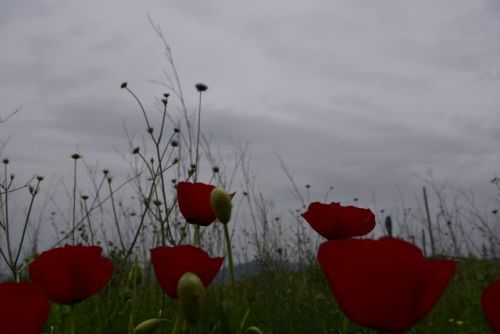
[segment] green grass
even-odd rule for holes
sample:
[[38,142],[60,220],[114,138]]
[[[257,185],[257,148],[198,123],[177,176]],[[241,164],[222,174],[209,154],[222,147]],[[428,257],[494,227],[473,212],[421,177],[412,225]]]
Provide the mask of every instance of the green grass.
[[[337,306],[328,288],[325,278],[318,265],[314,264],[298,272],[282,267],[267,268],[264,272],[239,280],[233,293],[228,286],[212,284],[208,290],[204,315],[199,326],[193,329],[191,333],[238,333],[244,314],[249,311],[244,327],[257,326],[265,333],[377,333],[356,325],[347,320]],[[96,296],[81,303],[74,308],[74,314],[76,325],[76,333],[128,333],[129,323],[132,314],[134,326],[146,319],[158,317],[161,309],[163,317],[171,322],[163,322],[157,333],[170,333],[176,313],[176,302],[165,296],[153,278],[137,286],[135,292],[127,287],[117,286],[114,282]],[[443,296],[430,314],[408,333],[473,333],[482,334],[491,332],[485,321],[480,304],[481,291],[492,281],[500,277],[500,265],[492,261],[470,258],[460,259],[456,272]],[[68,315],[69,308],[53,304],[50,317],[43,332],[51,333],[50,327],[54,326],[54,333],[64,333],[64,324]]]

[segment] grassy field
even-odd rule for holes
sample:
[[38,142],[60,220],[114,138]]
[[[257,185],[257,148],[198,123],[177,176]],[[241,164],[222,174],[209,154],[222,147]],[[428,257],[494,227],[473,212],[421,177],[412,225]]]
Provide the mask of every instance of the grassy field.
[[[261,272],[239,280],[235,292],[228,286],[217,284],[210,286],[202,320],[192,333],[243,333],[248,326],[257,326],[265,333],[376,333],[352,323],[343,316],[329,290],[323,273],[317,264],[313,264],[301,270],[291,270],[284,265],[264,264]],[[106,290],[76,306],[74,312],[77,333],[126,333],[142,321],[147,319],[160,317],[166,319],[155,333],[170,333],[177,309],[176,302],[165,296],[153,278],[142,282],[133,289],[121,287],[111,283]],[[491,332],[485,321],[480,304],[480,296],[483,288],[490,282],[500,277],[500,266],[498,262],[470,258],[460,259],[456,274],[452,279],[445,293],[431,313],[408,333],[469,333],[482,334]],[[69,307],[53,304],[50,317],[45,327],[44,333],[64,333],[69,311]],[[241,323],[247,312],[246,322]]]

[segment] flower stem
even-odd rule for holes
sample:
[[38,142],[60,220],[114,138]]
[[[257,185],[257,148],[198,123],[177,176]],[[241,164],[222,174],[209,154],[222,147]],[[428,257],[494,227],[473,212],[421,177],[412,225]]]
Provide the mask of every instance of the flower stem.
[[75,334],[75,322],[74,311],[74,307],[72,306],[70,307],[69,318],[69,334]]
[[230,238],[230,234],[229,233],[227,224],[223,224],[225,240],[226,240],[226,249],[228,257],[229,263],[230,276],[231,280],[231,285],[233,289],[235,286],[235,282],[234,267],[233,263],[232,250]]
[[171,334],[180,334],[184,333],[186,325],[185,323],[186,323],[181,311],[179,309],[177,312],[176,318]]

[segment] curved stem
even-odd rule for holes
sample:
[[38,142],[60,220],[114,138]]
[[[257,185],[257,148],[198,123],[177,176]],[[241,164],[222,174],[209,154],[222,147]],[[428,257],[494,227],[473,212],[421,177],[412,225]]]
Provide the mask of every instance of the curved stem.
[[232,253],[232,249],[231,245],[230,236],[228,229],[227,224],[223,224],[224,230],[224,234],[226,242],[226,249],[228,257],[230,274],[232,288],[236,287],[235,286],[235,278],[233,260]]

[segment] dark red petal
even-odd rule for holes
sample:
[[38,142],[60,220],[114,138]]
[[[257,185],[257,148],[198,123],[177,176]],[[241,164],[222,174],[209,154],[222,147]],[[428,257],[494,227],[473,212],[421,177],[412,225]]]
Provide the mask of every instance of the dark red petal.
[[68,246],[52,249],[43,253],[34,260],[30,267],[30,273],[31,279],[42,287],[50,300],[62,304],[72,304],[85,299],[95,294],[111,279],[113,268],[111,261],[101,256],[102,248],[95,246],[85,246],[77,245],[75,246]]
[[182,275],[187,272],[191,272],[197,275],[201,280],[204,286],[207,287],[215,277],[223,262],[223,257],[210,258],[206,252],[199,248],[189,245],[182,245],[174,247],[160,247],[151,249],[151,256],[157,279],[164,292],[172,298],[177,298],[177,284]]
[[353,321],[361,325],[389,332],[401,332],[411,327],[416,321],[415,310],[420,301],[420,292],[416,290],[421,284],[425,270],[425,264],[421,251],[415,246],[402,240],[390,238],[383,238],[376,241],[351,239],[327,241],[320,246],[318,253],[318,260],[327,278],[330,288],[343,312]]
[[425,262],[426,270],[425,280],[423,280],[420,292],[422,298],[418,307],[416,315],[417,321],[421,320],[429,313],[441,296],[446,288],[450,279],[454,275],[456,267],[456,261],[440,260],[430,260]]
[[215,186],[202,183],[180,182],[177,185],[177,197],[180,211],[188,223],[207,226],[214,222],[216,218],[210,203],[210,195]]
[[481,299],[481,305],[483,309],[486,319],[489,325],[496,334],[500,333],[500,280],[498,280],[486,287],[483,291]]
[[307,211],[302,215],[315,231],[324,237],[330,240],[350,238],[356,236],[362,236],[368,234],[375,226],[375,215],[368,209],[360,208],[352,206],[343,207],[338,203],[333,202],[329,204],[325,204],[318,202],[312,202],[309,206]]
[[50,310],[50,306],[47,298],[41,289],[35,284],[29,282],[13,283],[15,282],[0,283],[0,323],[1,333],[8,333],[38,334],[41,332],[46,321]]

